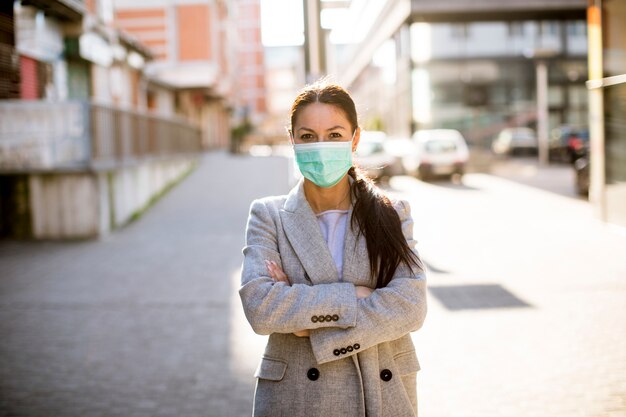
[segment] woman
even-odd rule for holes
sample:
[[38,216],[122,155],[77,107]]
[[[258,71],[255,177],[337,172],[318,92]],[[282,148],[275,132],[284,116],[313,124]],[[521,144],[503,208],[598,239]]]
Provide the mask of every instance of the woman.
[[288,195],[257,200],[252,203],[247,228],[240,294],[246,316],[256,333],[270,335],[264,355],[256,372],[257,382],[253,416],[343,416],[413,416],[417,415],[416,376],[419,366],[409,332],[420,329],[426,314],[425,278],[422,264],[414,249],[409,203],[400,200],[394,204],[352,164],[352,153],[356,150],[360,136],[355,105],[348,92],[336,85],[319,82],[304,89],[292,105],[290,135],[298,165],[304,177]]

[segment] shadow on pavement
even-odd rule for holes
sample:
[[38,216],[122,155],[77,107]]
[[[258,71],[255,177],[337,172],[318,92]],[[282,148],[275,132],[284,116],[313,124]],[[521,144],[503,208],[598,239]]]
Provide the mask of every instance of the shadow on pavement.
[[439,300],[446,309],[454,311],[467,310],[490,309],[515,308],[528,308],[532,306],[515,295],[502,286],[497,284],[471,284],[468,285],[429,286],[429,290],[433,296]]

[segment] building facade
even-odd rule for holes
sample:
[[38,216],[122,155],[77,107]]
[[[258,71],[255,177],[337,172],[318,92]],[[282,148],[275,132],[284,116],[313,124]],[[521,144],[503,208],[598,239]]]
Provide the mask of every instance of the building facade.
[[[202,131],[198,126],[174,114],[158,114],[147,111],[149,79],[145,73],[153,56],[146,47],[131,36],[113,26],[113,8],[110,0],[22,0],[3,2],[0,11],[0,148],[0,237],[47,239],[70,239],[99,237],[137,217],[152,200],[192,168],[202,148]],[[168,84],[158,86],[162,91],[175,97],[177,90]]]
[[499,130],[506,126],[537,126],[537,69],[540,64],[547,67],[548,128],[566,124],[586,124],[587,102],[584,84],[587,68],[586,55],[585,1],[563,1],[527,2],[512,0],[504,2],[445,0],[436,2],[400,0],[381,2],[371,1],[353,2],[346,27],[355,27],[360,21],[355,47],[344,47],[343,60],[337,59],[338,67],[334,69],[344,84],[350,87],[362,106],[363,123],[381,128],[395,136],[407,136],[419,128],[440,127],[458,128],[473,145],[486,145]]
[[[172,109],[192,120],[204,129],[206,147],[225,146],[230,136],[231,124],[236,126],[246,118],[256,123],[262,120],[266,112],[263,73],[263,59],[260,30],[260,0],[229,1],[225,0],[115,0],[115,24],[124,31],[130,33],[154,52],[155,60],[147,66],[146,73],[149,79],[148,90],[148,107],[161,111]],[[162,87],[174,87],[178,92],[172,99]]]
[[261,35],[261,13],[259,0],[237,0],[234,9],[236,14],[237,52],[234,62],[234,85],[238,92],[235,96],[238,106],[245,109],[245,114],[251,118],[254,123],[259,124],[267,113],[267,99],[265,83],[265,61]]
[[289,115],[292,103],[298,93],[305,83],[304,58],[303,48],[299,45],[292,45],[288,46],[265,46],[265,80],[267,91],[271,93],[267,100],[268,116],[264,124],[263,133],[266,141],[273,143],[286,142],[288,137],[286,129],[289,124]]

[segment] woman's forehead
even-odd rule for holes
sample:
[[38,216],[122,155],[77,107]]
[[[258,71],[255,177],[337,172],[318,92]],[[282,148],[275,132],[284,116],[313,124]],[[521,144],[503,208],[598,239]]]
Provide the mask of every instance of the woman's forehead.
[[338,126],[349,128],[350,124],[344,112],[338,107],[334,105],[316,102],[306,106],[299,111],[296,118],[294,128],[297,129],[301,127],[316,128],[326,129],[331,127]]

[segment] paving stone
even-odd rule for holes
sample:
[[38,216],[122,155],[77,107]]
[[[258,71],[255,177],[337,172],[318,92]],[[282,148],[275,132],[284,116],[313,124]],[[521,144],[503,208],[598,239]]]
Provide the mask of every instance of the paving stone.
[[[287,161],[281,158],[245,158],[213,153],[206,156],[196,171],[148,210],[141,219],[95,242],[0,242],[0,417],[171,416],[243,417],[251,414],[255,370],[265,338],[253,334],[242,313],[236,292],[248,206],[253,198],[286,192]],[[411,201],[419,249],[430,268],[429,314],[423,328],[413,335],[422,367],[418,377],[420,414],[429,417],[626,417],[626,269],[623,258],[626,239],[594,220],[586,203],[483,174],[467,174],[462,185],[426,184],[405,176],[390,181],[390,191]]]
[[[137,221],[97,241],[83,242],[0,242],[0,335],[0,415],[44,416],[54,409],[54,416],[153,416],[163,407],[169,416],[189,416],[210,415],[212,396],[224,383],[238,387],[221,395],[231,395],[231,408],[239,415],[249,415],[254,385],[251,369],[245,381],[229,376],[230,311],[241,306],[231,306],[236,282],[231,279],[241,265],[244,230],[250,202],[266,193],[278,194],[287,191],[287,161],[283,158],[233,158],[221,153],[207,154],[195,172],[161,199]],[[261,190],[256,183],[265,176],[268,186]],[[255,182],[249,179],[249,172],[255,172]]]

